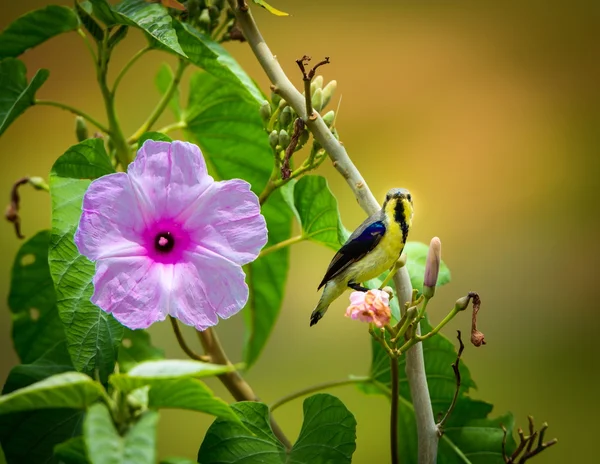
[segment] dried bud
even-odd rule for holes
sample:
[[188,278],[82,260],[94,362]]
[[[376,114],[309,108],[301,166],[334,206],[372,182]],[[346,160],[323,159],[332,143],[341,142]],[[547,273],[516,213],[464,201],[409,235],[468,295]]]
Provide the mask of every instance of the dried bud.
[[471,334],[471,342],[475,347],[479,347],[486,344],[485,340],[484,335],[483,333],[477,330],[473,330]]
[[310,88],[311,94],[312,96],[317,89],[322,89],[323,84],[324,80],[322,75],[318,75],[312,80]]
[[331,100],[334,93],[337,87],[337,81],[335,80],[331,80],[323,89],[323,99],[322,108],[325,108]]
[[323,107],[323,93],[322,89],[318,88],[319,89],[316,89],[312,96],[312,105],[314,109],[318,112],[320,112]]
[[282,129],[279,133],[278,139],[278,143],[284,150],[289,145],[290,141],[290,137],[288,133],[284,130]]
[[265,101],[261,107],[260,110],[260,115],[262,119],[265,124],[268,123],[271,117],[271,107],[269,103]]
[[303,147],[307,142],[309,138],[309,131],[305,129],[304,129],[301,134],[298,140],[298,144],[296,150],[297,151]]
[[287,127],[291,124],[293,116],[291,107],[287,106],[281,111],[279,118],[279,120],[281,127]]
[[335,119],[335,112],[332,110],[322,116],[323,120],[327,126],[327,127],[331,127]]
[[470,301],[470,297],[469,296],[465,296],[458,299],[455,304],[455,310],[459,311],[463,311],[467,309],[468,306]]
[[80,116],[75,117],[76,125],[76,137],[79,143],[87,139],[89,135],[87,126],[84,119]]
[[277,131],[275,130],[273,130],[269,135],[269,143],[272,149],[275,150],[279,142],[279,135]]
[[428,299],[434,297],[438,277],[441,259],[441,242],[438,237],[434,237],[431,241],[427,257],[424,278],[424,282],[423,295]]

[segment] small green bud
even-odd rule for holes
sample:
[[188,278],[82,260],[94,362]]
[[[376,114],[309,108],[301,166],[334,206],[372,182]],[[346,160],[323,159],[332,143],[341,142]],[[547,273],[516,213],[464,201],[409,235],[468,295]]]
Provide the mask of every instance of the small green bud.
[[277,131],[275,130],[273,130],[269,135],[269,143],[272,149],[275,150],[279,142],[279,135]]
[[411,307],[407,309],[406,316],[407,314],[407,320],[411,321],[415,319],[417,315],[418,311],[417,307],[415,306],[411,306]]
[[335,119],[335,112],[332,110],[328,112],[322,117],[327,126],[327,127],[331,127]]
[[207,30],[210,26],[211,25],[211,21],[210,14],[208,9],[203,9],[198,20],[198,23],[200,27]]
[[324,80],[322,75],[318,75],[312,80],[310,88],[312,96],[317,89],[322,89],[323,84]]
[[75,119],[76,123],[76,135],[78,142],[81,142],[87,139],[88,139],[89,135],[87,126],[85,121],[81,116],[77,116]]
[[277,107],[282,99],[281,99],[280,95],[274,92],[271,92],[271,100],[273,107]]
[[314,109],[318,112],[320,112],[323,107],[323,93],[322,89],[318,88],[319,89],[316,89],[312,96],[312,105]]
[[332,97],[337,87],[337,81],[335,80],[331,80],[323,89],[323,99],[322,108],[325,108],[331,100]]
[[284,130],[283,129],[279,132],[279,136],[278,138],[279,144],[283,149],[287,148],[290,142],[290,137],[288,133]]
[[261,107],[260,110],[260,115],[264,123],[268,123],[271,117],[271,107],[269,103],[265,101]]
[[459,311],[463,311],[467,309],[468,306],[470,301],[470,297],[469,296],[465,296],[463,297],[458,299],[455,304],[455,310]]
[[279,120],[281,127],[287,127],[291,124],[292,120],[292,111],[291,107],[287,106],[281,111],[279,118]]
[[34,176],[33,177],[29,177],[28,181],[31,186],[37,190],[42,190],[49,191],[49,187],[48,185],[42,177],[38,177]]
[[287,101],[280,99],[278,105],[279,109],[282,110],[288,105]]

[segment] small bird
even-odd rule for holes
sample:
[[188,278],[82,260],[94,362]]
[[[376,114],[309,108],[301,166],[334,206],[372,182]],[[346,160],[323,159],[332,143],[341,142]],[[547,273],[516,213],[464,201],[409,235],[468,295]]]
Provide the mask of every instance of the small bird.
[[349,287],[358,291],[369,291],[361,283],[376,277],[386,270],[391,268],[401,255],[411,226],[413,213],[413,206],[411,194],[405,189],[394,188],[388,192],[381,210],[367,218],[351,235],[345,243],[334,256],[318,288],[325,287],[320,299],[310,318],[310,326],[316,324],[323,316],[332,302],[336,299]]

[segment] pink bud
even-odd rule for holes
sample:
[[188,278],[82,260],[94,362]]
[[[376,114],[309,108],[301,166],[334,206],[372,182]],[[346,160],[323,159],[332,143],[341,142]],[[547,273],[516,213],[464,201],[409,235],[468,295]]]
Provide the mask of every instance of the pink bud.
[[441,259],[441,242],[438,237],[434,237],[431,241],[427,257],[424,278],[424,288],[423,293],[426,298],[431,298],[435,293],[435,289],[437,282]]

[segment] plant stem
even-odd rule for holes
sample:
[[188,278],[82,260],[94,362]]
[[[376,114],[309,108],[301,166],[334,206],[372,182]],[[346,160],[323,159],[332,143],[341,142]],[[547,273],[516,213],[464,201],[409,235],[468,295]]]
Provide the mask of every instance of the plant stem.
[[[334,166],[347,182],[359,204],[368,215],[374,214],[381,208],[364,179],[349,157],[345,149],[336,138],[317,112],[314,120],[309,120],[306,113],[305,100],[286,75],[260,33],[250,11],[238,8],[234,0],[228,0],[229,5],[235,13],[238,23],[255,55],[276,90],[305,122],[315,138],[328,154]],[[430,399],[425,371],[422,346],[419,345],[407,353],[406,371],[416,416],[419,445],[419,464],[435,464],[439,438]],[[401,308],[412,296],[412,288],[406,265],[393,276]]]
[[399,464],[398,435],[398,412],[399,388],[398,361],[396,357],[390,357],[391,377],[391,403],[390,426],[391,459],[392,464]]
[[178,129],[184,129],[187,127],[187,123],[184,121],[180,121],[173,123],[163,127],[157,130],[157,132],[160,132],[165,134]]
[[[232,371],[218,376],[219,379],[237,401],[259,401],[259,399],[250,386],[242,377],[238,371]],[[211,362],[216,364],[231,365],[231,364],[215,332],[211,327],[205,330],[197,332],[199,338],[205,352],[209,357]],[[291,444],[271,415],[271,426],[274,433],[281,442],[287,449],[291,449]]]
[[188,65],[188,63],[183,60],[179,60],[177,68],[174,77],[162,98],[157,105],[149,117],[133,135],[128,139],[128,143],[134,143],[146,132],[151,128],[158,119],[168,105],[171,99],[178,88],[182,77],[185,70]]
[[351,385],[361,383],[367,383],[371,381],[370,377],[364,376],[366,377],[356,377],[334,381],[326,382],[302,389],[278,399],[270,405],[271,412],[283,405],[293,400],[319,391],[340,386]]
[[138,51],[126,64],[121,70],[115,79],[113,86],[112,93],[115,94],[118,86],[124,76],[135,62],[140,58],[147,52],[151,49],[147,47]]
[[192,350],[187,344],[179,327],[177,320],[171,316],[169,316],[169,319],[178,342],[183,351],[192,359],[193,359],[205,362],[209,362],[209,358],[206,356],[199,355]]
[[98,60],[97,62],[97,57],[87,36],[84,31],[80,28],[78,28],[77,31],[78,35],[83,39],[86,46],[92,57],[94,63],[97,67]]
[[70,112],[76,115],[80,116],[92,124],[105,133],[110,134],[110,130],[104,125],[100,123],[95,119],[91,116],[84,112],[76,108],[69,105],[58,102],[51,101],[47,100],[38,100],[36,99],[34,103],[37,105],[50,106],[56,107]]
[[299,236],[292,237],[262,250],[259,255],[257,259],[284,248],[303,241],[305,237],[301,235],[297,235]]

